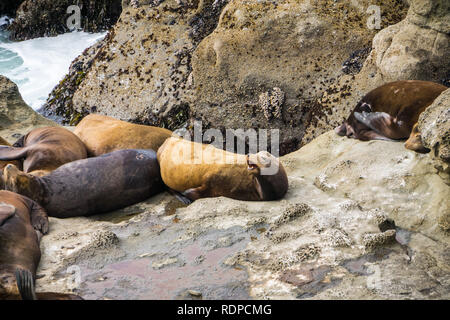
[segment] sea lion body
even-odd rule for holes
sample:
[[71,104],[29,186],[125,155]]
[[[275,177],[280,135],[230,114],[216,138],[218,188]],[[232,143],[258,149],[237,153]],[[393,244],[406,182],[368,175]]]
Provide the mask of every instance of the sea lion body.
[[64,218],[78,216],[85,216],[107,212],[122,208],[142,201],[159,192],[163,191],[164,187],[161,180],[160,171],[155,152],[151,150],[119,150],[102,156],[75,161],[62,166],[44,177],[36,177],[21,172],[11,165],[6,166],[3,173],[5,189],[25,195],[39,203],[46,209],[49,216]]
[[447,87],[433,82],[413,80],[407,80],[388,83],[371,91],[364,97],[360,101],[347,119],[340,127],[336,128],[336,132],[340,135],[358,139],[363,141],[374,140],[396,140],[405,139],[410,136],[413,127],[417,122],[420,115]]
[[163,144],[166,139],[172,135],[172,131],[162,128],[135,124],[115,119],[107,116],[95,114],[90,114],[83,119],[76,127],[74,132],[84,143],[88,151],[88,156],[97,156],[123,149],[151,149],[157,151],[159,147]]
[[46,234],[48,230],[48,219],[44,210],[36,203],[30,199],[11,192],[2,190],[0,193],[0,299],[16,299],[20,298],[15,276],[15,272],[18,268],[31,271],[34,277],[41,257],[39,245],[39,238],[36,231]]
[[83,159],[87,157],[86,149],[82,141],[74,134],[70,131],[66,129],[58,127],[46,127],[34,129],[20,139],[11,147],[0,147],[0,160],[14,160],[23,159],[23,168],[24,172],[40,176],[47,174],[62,165],[76,160]]
[[61,300],[82,300],[79,296],[70,294],[50,293],[34,293],[34,281],[38,265],[40,261],[41,255],[39,244],[41,237],[48,232],[48,217],[46,211],[38,204],[34,201],[24,196],[11,192],[2,190],[0,193],[0,300],[7,299],[14,299]]
[[[279,160],[266,152],[262,152],[249,156],[231,153],[211,146],[193,142],[173,137],[166,140],[158,151],[158,159],[161,169],[161,175],[164,182],[171,189],[181,193],[192,201],[201,198],[222,196],[239,200],[260,201],[280,199],[288,190],[288,180],[284,169]],[[276,172],[271,175],[261,175],[263,165],[259,157],[264,158],[265,165],[270,163],[276,166]],[[194,151],[197,147],[199,152]]]

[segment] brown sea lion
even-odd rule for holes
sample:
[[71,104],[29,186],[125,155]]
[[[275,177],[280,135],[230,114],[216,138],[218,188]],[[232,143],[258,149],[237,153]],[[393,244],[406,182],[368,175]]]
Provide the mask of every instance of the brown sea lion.
[[39,244],[42,235],[48,233],[48,216],[44,209],[34,201],[28,198],[18,194],[2,190],[0,193],[0,299],[49,300],[47,299],[64,300],[77,300],[82,298],[70,294],[48,293],[35,293],[34,288],[34,281],[41,254]]
[[413,127],[417,122],[420,115],[447,87],[433,82],[413,80],[407,80],[388,83],[371,91],[364,97],[359,102],[348,118],[340,127],[336,128],[337,134],[365,141],[372,140],[396,140],[405,139],[410,136]]
[[142,201],[164,190],[164,186],[161,179],[159,166],[157,161],[156,154],[153,150],[119,150],[105,155],[76,161],[63,165],[46,176],[38,177],[20,171],[13,165],[9,165],[4,168],[3,177],[5,189],[27,196],[42,205],[50,216],[61,218],[80,216],[85,216],[113,211]]
[[421,134],[418,127],[418,123],[416,123],[413,127],[410,135],[408,139],[405,143],[405,147],[408,149],[412,150],[419,153],[429,153],[430,149],[425,147],[423,144]]
[[[0,161],[0,190],[3,190],[4,188],[1,177],[2,175],[3,168],[8,164],[13,164],[17,166],[18,168],[22,169],[22,162],[17,160],[13,160],[15,161]],[[5,140],[1,137],[0,138],[0,146],[6,146],[11,147],[11,145]]]
[[59,127],[45,127],[32,130],[21,138],[11,147],[0,147],[0,160],[6,161],[23,159],[23,168],[24,172],[39,176],[43,176],[62,165],[76,160],[83,159],[87,157],[86,149],[82,141],[74,134],[69,130]]
[[[279,160],[266,151],[251,155],[242,155],[229,152],[207,145],[192,142],[179,138],[172,137],[166,140],[157,153],[161,169],[161,175],[164,182],[171,189],[181,193],[191,201],[201,198],[223,196],[239,200],[263,201],[281,199],[288,190],[288,181],[286,173]],[[264,171],[270,174],[266,175]]]
[[95,114],[90,114],[83,119],[76,127],[74,132],[84,143],[88,151],[88,156],[97,156],[119,150],[126,149],[151,149],[157,151],[167,138],[173,135],[171,131],[163,128],[134,124],[112,118],[107,116]]

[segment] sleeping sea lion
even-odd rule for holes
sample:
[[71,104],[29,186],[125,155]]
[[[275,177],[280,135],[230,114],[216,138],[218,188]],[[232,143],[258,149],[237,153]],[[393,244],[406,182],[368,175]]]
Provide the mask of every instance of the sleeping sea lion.
[[78,216],[85,216],[113,211],[143,201],[164,190],[164,186],[161,180],[160,171],[155,152],[151,150],[119,150],[102,156],[75,161],[62,166],[43,177],[34,176],[20,171],[13,165],[8,165],[4,168],[3,177],[5,189],[27,196],[37,202],[45,208],[49,216],[64,218]]
[[86,158],[87,156],[86,148],[81,140],[69,130],[59,127],[45,127],[32,130],[21,138],[11,147],[0,147],[0,160],[6,161],[23,159],[23,168],[24,172],[39,176],[43,176],[62,165],[73,161]]
[[[3,190],[4,188],[1,177],[2,175],[3,168],[8,164],[13,164],[22,170],[22,162],[17,160],[12,160],[14,161],[0,161],[0,190]],[[11,147],[11,145],[5,140],[1,137],[0,138],[0,146],[6,146]]]
[[39,244],[42,235],[48,233],[48,216],[44,209],[34,201],[28,198],[18,194],[2,190],[0,193],[0,299],[49,300],[47,299],[64,300],[78,300],[82,298],[70,294],[48,293],[35,293],[34,286],[34,281],[41,254]]
[[419,153],[429,153],[431,150],[423,145],[422,138],[421,134],[418,127],[418,123],[416,123],[413,127],[410,135],[408,139],[405,143],[405,147],[408,149],[412,150]]
[[342,136],[346,136],[364,141],[373,140],[396,140],[405,139],[410,136],[413,127],[417,122],[420,115],[447,87],[433,82],[413,80],[407,80],[388,83],[369,92],[356,106],[348,118],[340,127],[336,128],[336,133]]
[[[263,201],[281,199],[288,190],[288,181],[286,173],[279,160],[267,152],[259,152],[258,154],[248,155],[237,154],[218,149],[212,146],[188,141],[180,138],[173,137],[166,140],[158,151],[158,159],[161,169],[161,175],[164,182],[169,188],[180,193],[192,201],[200,198],[223,196],[239,200]],[[269,168],[276,168],[266,176],[263,171]]]
[[74,133],[82,140],[86,147],[89,156],[97,156],[119,150],[126,149],[151,149],[157,151],[167,138],[172,135],[172,131],[162,128],[143,125],[139,125],[115,119],[107,116],[95,114],[90,114],[83,119],[75,128]]

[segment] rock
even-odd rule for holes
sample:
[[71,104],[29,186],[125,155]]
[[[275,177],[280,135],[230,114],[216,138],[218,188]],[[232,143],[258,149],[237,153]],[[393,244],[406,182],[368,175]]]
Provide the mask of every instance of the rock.
[[99,32],[111,28],[116,22],[122,10],[121,4],[121,0],[100,0],[102,1],[83,0],[76,2],[69,0],[26,0],[18,8],[14,22],[9,26],[10,36],[10,40],[24,40],[46,36],[53,36],[71,31],[67,21],[75,12],[67,9],[69,6],[78,4],[80,11],[80,26],[83,31],[92,32]]
[[27,133],[32,129],[38,127],[51,126],[55,126],[58,124],[46,119],[37,113],[23,101],[16,84],[5,77],[0,75],[0,136],[12,144],[16,142],[22,135]]
[[[372,141],[366,142],[339,137],[332,131],[317,138],[299,150],[281,158],[289,176],[290,188],[284,200],[269,202],[244,202],[225,198],[201,199],[188,206],[177,209],[178,224],[167,218],[166,208],[174,197],[168,194],[162,194],[134,206],[105,215],[64,219],[51,218],[51,232],[42,239],[43,256],[40,268],[45,268],[47,277],[37,280],[37,289],[43,291],[65,291],[73,276],[60,271],[75,264],[81,269],[82,281],[76,291],[86,299],[99,299],[105,296],[115,299],[161,299],[192,298],[187,292],[194,289],[202,294],[203,299],[437,299],[450,299],[449,275],[450,271],[448,220],[450,189],[437,174],[430,157],[407,150],[401,142]],[[88,245],[92,234],[99,230],[109,230],[122,240],[117,245],[101,250]],[[114,221],[128,212],[142,212],[128,220]],[[315,181],[321,175],[333,188],[325,188]],[[78,233],[76,237],[60,237],[68,229]],[[75,251],[58,249],[62,246],[76,246]],[[100,287],[96,281],[100,276],[106,279]],[[85,247],[92,248],[86,255]],[[50,279],[57,276],[58,283]]]
[[24,0],[2,0],[0,4],[0,16],[6,15],[11,16],[15,15],[17,9]]
[[368,251],[372,250],[380,246],[391,244],[395,242],[396,231],[394,230],[389,230],[384,232],[371,234],[367,234],[363,236],[363,243],[365,247]]
[[[315,103],[326,89],[343,74],[342,65],[349,55],[354,61],[348,63],[354,71],[364,54],[351,55],[356,51],[366,48],[376,32],[365,25],[368,15],[365,10],[374,1],[358,0],[351,3],[322,0],[313,2],[284,0],[275,5],[270,1],[230,1],[226,0],[188,1],[167,0],[163,1],[123,1],[124,9],[118,22],[105,41],[90,48],[72,64],[68,76],[55,89],[44,107],[46,115],[60,115],[63,123],[75,124],[84,115],[95,112],[134,122],[162,126],[173,129],[184,127],[191,129],[194,120],[203,120],[205,130],[209,128],[252,128],[281,129],[281,154],[297,149],[309,140],[303,139],[305,127],[309,125],[311,112],[319,107]],[[406,11],[403,1],[376,1],[384,13],[382,27],[401,21]],[[323,43],[333,43],[324,48]]]
[[[281,138],[281,155],[296,150],[310,139],[304,138],[305,128],[310,127],[320,131],[310,113],[321,107],[316,103],[330,85],[343,75],[342,65],[347,58],[368,45],[377,31],[371,30],[365,24],[368,17],[366,9],[373,1],[266,1],[252,1],[230,1],[221,15],[218,26],[211,35],[204,39],[196,50],[193,59],[193,81],[195,90],[190,107],[194,119],[203,121],[205,128],[233,129],[248,128],[280,129]],[[383,26],[400,21],[405,7],[400,1],[379,1],[382,12],[396,12],[395,16],[385,17]],[[279,90],[281,99],[274,104],[267,102],[275,90]],[[320,116],[326,119],[328,110]],[[276,109],[277,117],[272,114]]]
[[192,53],[200,41],[215,27],[217,17],[226,1],[203,0],[187,1],[167,0],[161,3],[149,1],[139,1],[139,6],[129,6],[125,7],[118,22],[103,41],[87,50],[73,62],[68,75],[53,91],[43,109],[46,115],[57,115],[63,117],[63,122],[76,124],[87,113],[96,112],[124,120],[176,129],[184,124],[190,115],[186,97],[190,89],[187,82],[192,69],[191,64]]
[[372,42],[372,49],[360,72],[356,74],[344,76],[336,83],[331,86],[319,101],[320,108],[313,112],[313,125],[306,129],[306,136],[310,138],[340,125],[363,96],[380,85],[393,81],[411,79],[433,81],[450,86],[450,33],[450,3],[445,0],[409,0],[411,5],[405,20],[386,28],[377,33]]
[[437,167],[439,171],[443,174],[443,177],[450,186],[450,180],[449,176],[450,172],[450,95],[450,88],[441,94],[419,117],[419,130],[421,134],[422,142],[427,148],[431,149],[431,156],[438,160]]
[[89,245],[93,248],[104,249],[106,249],[116,245],[119,243],[119,239],[116,234],[108,230],[103,230],[105,231],[100,231],[96,232],[93,234]]

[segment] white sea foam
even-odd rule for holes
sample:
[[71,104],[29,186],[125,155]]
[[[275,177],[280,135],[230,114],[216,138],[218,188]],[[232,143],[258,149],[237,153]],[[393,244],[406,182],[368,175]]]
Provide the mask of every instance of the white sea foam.
[[104,37],[107,33],[97,33],[93,34],[82,32],[74,32],[52,37],[39,38],[18,42],[7,42],[0,43],[0,74],[5,76],[15,82],[19,86],[19,90],[26,103],[34,109],[38,109],[43,105],[52,89],[54,88],[67,72],[71,62],[87,48]]

